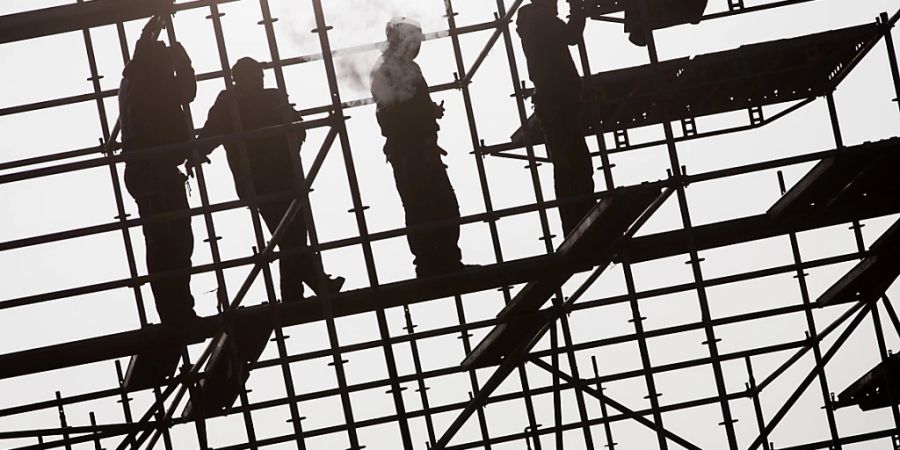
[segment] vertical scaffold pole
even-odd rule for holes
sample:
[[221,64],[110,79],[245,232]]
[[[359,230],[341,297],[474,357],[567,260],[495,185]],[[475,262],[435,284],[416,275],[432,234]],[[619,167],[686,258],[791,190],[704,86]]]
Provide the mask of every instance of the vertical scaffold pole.
[[[460,90],[462,95],[479,179],[485,211],[489,214],[494,212],[493,202],[487,176],[487,172],[484,162],[484,156],[481,151],[482,143],[480,139],[469,85],[466,81],[468,77],[458,33],[458,29],[455,18],[457,13],[454,9],[452,0],[444,0],[445,12],[457,71],[456,77],[460,82]],[[527,374],[523,364],[517,369],[522,387],[526,393],[524,398],[530,431],[534,433],[535,450],[543,450],[537,433],[538,425],[536,420],[532,396],[529,394]],[[496,263],[504,262],[504,258],[496,218],[492,217],[487,220],[491,238]],[[482,439],[486,441],[489,439],[487,424],[483,407],[478,407],[477,413],[482,432]],[[473,393],[477,394],[478,390],[476,371],[470,371],[470,380],[472,384]],[[510,286],[503,286],[500,290],[504,298],[504,303],[511,301]],[[458,298],[456,303],[461,325],[465,325],[461,299]],[[471,350],[471,345],[468,338],[464,333],[463,341],[464,349],[467,355]],[[497,22],[497,28],[502,27],[506,24]]]
[[760,392],[757,386],[753,370],[750,356],[745,356],[745,363],[748,376],[747,388],[754,406],[754,411],[758,429],[758,433],[762,440],[762,445],[764,450],[772,450],[768,439],[768,435],[765,430],[765,420],[760,400]]
[[[528,121],[517,62],[508,23],[498,23],[501,29],[514,91],[520,125],[524,128]],[[552,375],[553,383],[555,434],[557,448],[561,448],[563,444],[562,428],[561,383],[560,378],[555,371]],[[536,203],[543,203],[544,199],[533,146],[526,137],[526,151],[529,162],[528,167],[532,180],[532,185]],[[572,346],[572,338],[567,316],[563,314],[558,314],[570,368],[574,377],[579,378],[578,364]],[[545,251],[550,254],[554,251],[552,234],[550,228],[546,209],[540,208],[539,214]],[[575,396],[581,422],[586,423],[588,419],[584,394],[581,390],[575,390]],[[593,439],[589,427],[583,425],[582,430],[586,448],[593,449]],[[558,330],[554,323],[550,329],[550,337],[551,347],[555,349],[558,345]],[[504,0],[497,0],[498,13],[497,18],[502,18],[508,15]],[[553,298],[553,304],[557,309],[561,307],[563,300],[562,291],[557,291]],[[551,363],[555,369],[559,369],[558,352],[552,352]]]
[[886,47],[894,88],[895,96],[894,100],[900,109],[900,68],[898,68],[898,60],[892,34],[893,25],[889,21],[888,13],[884,12],[879,15],[879,21],[884,28],[884,36]]
[[[112,150],[115,138],[110,128],[105,103],[102,96],[102,88],[100,82],[101,76],[98,71],[90,30],[85,28],[82,32],[91,74],[90,80],[96,99],[102,134],[101,142],[105,149],[104,154],[108,156],[112,156]],[[128,215],[125,210],[122,188],[116,164],[110,160],[109,169],[117,213],[116,219],[120,224],[130,276],[134,278],[138,276],[135,253],[129,229],[125,223]],[[143,327],[147,325],[146,311],[140,286],[136,284],[131,287],[134,295],[140,325]],[[127,63],[127,43],[122,27],[119,37],[123,52],[124,63]],[[84,0],[79,0],[80,4]]]
[[[352,155],[349,137],[344,120],[344,114],[329,35],[331,27],[327,25],[321,0],[311,0],[314,12],[316,27],[314,31],[318,36],[330,92],[332,114],[339,118],[336,124],[353,205],[352,211],[356,219],[369,281],[371,287],[377,287],[379,283],[367,224],[358,181]],[[403,401],[401,387],[399,383],[395,359],[392,347],[387,343],[390,334],[383,308],[377,308],[376,315],[380,334],[384,342],[383,349],[391,385],[391,392],[397,414],[404,449],[409,450],[413,448],[406,411]],[[352,450],[359,450],[359,444],[348,395],[344,392],[342,396]],[[337,331],[331,318],[328,323],[331,346],[336,350],[339,346]],[[335,359],[335,367],[342,390],[346,392],[346,382],[342,362]],[[327,316],[332,315],[330,301],[326,298],[323,302]]]
[[[797,279],[803,304],[806,308],[804,309],[807,326],[807,335],[811,342],[822,398],[830,433],[831,444],[836,450],[841,448],[840,440],[833,408],[831,407],[830,392],[822,359],[821,347],[814,315],[812,310],[813,306],[810,297],[806,278],[808,274],[802,269],[803,265],[798,239],[796,233],[789,233],[790,241],[794,263],[797,269],[794,277]],[[780,192],[782,196],[787,192],[783,172],[777,171]]]
[[[737,450],[738,446],[733,417],[728,399],[728,395],[718,348],[719,341],[711,324],[711,315],[700,259],[694,239],[694,233],[689,209],[684,176],[684,170],[680,164],[671,123],[667,115],[663,113],[663,125],[673,180],[676,184],[676,191],[683,228],[687,233],[690,264],[696,286],[706,340],[704,344],[708,347],[723,420],[721,424],[725,427],[729,450]],[[650,60],[651,67],[654,72],[653,82],[659,87],[661,82],[661,74],[656,73],[660,63],[653,33],[648,21],[643,21],[642,26]],[[638,12],[641,17],[650,17],[650,11],[647,0],[637,0]],[[658,88],[657,92],[665,95],[666,89]],[[665,105],[668,99],[662,98],[658,100]],[[661,110],[666,110],[664,105]]]

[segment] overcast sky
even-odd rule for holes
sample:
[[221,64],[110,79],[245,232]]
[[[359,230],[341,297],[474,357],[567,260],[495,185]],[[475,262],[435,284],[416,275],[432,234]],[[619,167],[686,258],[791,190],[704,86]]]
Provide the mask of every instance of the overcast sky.
[[[744,44],[786,38],[872,22],[881,11],[896,12],[900,0],[817,0],[810,3],[665,30],[657,33],[661,58],[666,59],[732,49]],[[116,211],[108,167],[0,185],[0,242],[115,221]],[[0,301],[129,276],[120,232],[109,233],[0,253]],[[139,328],[132,291],[120,289],[0,312],[0,354]],[[0,108],[92,92],[82,35],[78,32],[0,45],[4,71],[0,91]],[[824,99],[762,129],[678,145],[681,159],[691,174],[835,147]],[[0,118],[0,161],[4,162],[96,145],[102,135],[94,101]],[[847,145],[895,136],[900,122],[884,46],[881,42],[835,93]],[[371,232],[403,227],[403,213],[371,106],[349,110],[348,132]],[[447,29],[442,0],[324,1],[334,49],[382,40],[384,23],[393,15],[417,18],[428,33]],[[780,195],[774,170],[689,186],[688,196],[695,225],[763,213]],[[519,124],[502,40],[490,54],[471,85],[479,135],[488,145],[506,142]],[[439,143],[450,152],[445,159],[464,215],[485,211],[461,94],[455,90],[433,95],[447,104]],[[67,396],[114,387],[116,374],[110,361],[0,381],[0,408],[51,399],[57,389]],[[317,180],[311,202],[321,242],[358,235],[340,149],[336,142]],[[787,274],[708,289],[713,318],[801,303],[797,281]],[[787,236],[704,252],[704,275],[709,278],[792,263]],[[258,2],[244,0],[220,6],[230,62],[244,55],[270,60]],[[802,313],[717,329],[722,353],[802,339],[807,328]],[[290,57],[319,52],[309,1],[271,0],[281,55]],[[590,21],[585,34],[593,70],[600,71],[646,63],[646,51],[630,44],[620,25]],[[831,391],[839,392],[879,361],[871,323],[867,319],[827,369]],[[829,437],[816,382],[770,438],[779,448]],[[489,157],[485,161],[495,208],[528,204],[536,198],[524,161]],[[179,12],[174,19],[177,34],[200,73],[221,69],[207,9]],[[720,408],[714,404],[662,416],[666,426],[704,449],[726,448]],[[576,312],[570,317],[576,342],[634,333],[627,304]],[[709,365],[656,375],[663,405],[713,396],[716,392]],[[663,146],[612,156],[617,186],[662,179],[670,164]],[[695,291],[643,300],[641,306],[648,330],[698,321],[700,317]],[[285,67],[289,97],[301,110],[327,104],[330,100],[321,62]],[[500,220],[500,237],[507,260],[544,253],[537,213]],[[246,208],[215,214],[223,259],[249,256],[254,240]],[[683,255],[633,266],[638,292],[693,281]],[[649,341],[652,363],[663,364],[708,356],[701,330]],[[844,225],[800,234],[802,258],[809,260],[855,251],[853,236]],[[412,278],[414,273],[405,238],[373,243],[380,283]],[[590,356],[597,356],[602,375],[641,368],[637,344],[630,343],[577,353],[581,375],[590,374]],[[117,88],[123,64],[114,26],[92,30],[103,89]],[[367,74],[379,53],[374,51],[337,60],[343,100],[367,98]],[[431,85],[453,81],[455,69],[450,39],[426,42],[418,61]],[[348,278],[347,289],[369,286],[361,249],[357,246],[323,253],[326,271]],[[456,366],[464,356],[459,339],[450,335],[419,342],[425,370]],[[299,394],[337,386],[328,357],[291,365]],[[520,432],[527,424],[521,400],[491,405],[487,410],[492,436]],[[456,325],[454,302],[444,299],[410,307],[418,331]],[[381,348],[347,355],[349,384],[386,378]],[[889,411],[860,412],[852,408],[836,413],[842,435],[889,428],[892,422]],[[465,263],[495,263],[486,224],[463,226],[461,244]],[[342,422],[338,396],[299,404],[305,429],[314,429]],[[770,418],[812,365],[810,355],[763,394],[765,415]],[[87,425],[89,411],[96,411],[99,423],[122,423],[121,407],[111,398],[66,408],[70,425]],[[431,406],[466,400],[470,386],[466,374],[429,380]],[[206,170],[212,202],[236,199],[223,151],[218,149]],[[280,368],[255,370],[248,383],[252,403],[284,396]],[[374,313],[337,320],[341,344],[379,339]],[[393,401],[381,388],[352,395],[357,420],[393,413]],[[290,353],[328,348],[323,322],[288,329]],[[289,409],[280,406],[253,413],[259,439],[290,433]],[[647,407],[645,380],[637,377],[608,384],[606,394],[636,410]],[[613,424],[618,449],[655,448],[655,434],[633,421]],[[500,294],[490,291],[463,296],[468,320],[492,318],[504,304]],[[246,440],[239,415],[210,421],[210,443],[214,448]],[[370,449],[400,449],[397,425],[360,429],[360,442]],[[0,420],[0,430],[58,427],[56,411],[50,410]],[[457,0],[459,26],[493,19],[495,1]],[[750,400],[731,401],[741,446],[746,447],[755,437],[756,425]],[[200,315],[215,314],[215,276],[207,274],[191,279]],[[626,292],[621,267],[609,269],[584,297],[592,300]],[[853,262],[810,270],[810,294],[816,297],[853,266]],[[201,81],[192,109],[194,122],[201,125],[224,81]],[[681,228],[674,196],[642,230],[641,234]],[[203,221],[195,217],[194,265],[212,262]],[[728,392],[742,392],[747,377],[742,360],[724,364]],[[745,111],[697,120],[701,131],[747,121]],[[487,32],[461,37],[467,68],[490,36]],[[0,3],[0,15],[68,2],[32,0]],[[340,449],[349,446],[344,433],[309,440],[309,449]],[[760,380],[791,354],[781,353],[753,359]],[[866,221],[865,242],[870,245],[896,217]],[[535,397],[539,424],[553,424],[552,397]],[[197,446],[192,425],[173,429],[177,449]],[[408,344],[394,346],[401,375],[414,372]],[[302,154],[310,162],[327,130],[313,130]],[[402,309],[387,311],[391,335],[405,334]],[[847,307],[836,307],[815,312],[820,331]],[[249,268],[226,271],[228,290],[233,296]],[[663,136],[659,126],[632,131],[632,143]],[[551,166],[539,167],[544,197],[553,198]],[[537,367],[527,369],[532,388],[549,384],[550,378]],[[802,164],[784,169],[788,183],[795,183],[812,165]],[[413,382],[403,394],[408,410],[422,407]],[[411,421],[417,448],[426,448],[424,421]],[[140,273],[145,273],[142,234],[132,230]],[[564,396],[564,420],[578,420],[572,392]],[[258,304],[266,297],[262,283],[256,282],[245,304]],[[472,420],[453,442],[465,443],[479,436]],[[583,448],[580,432],[566,434],[566,450]],[[519,40],[513,35],[520,77],[527,78]],[[151,322],[158,322],[148,286],[142,286]],[[434,417],[439,435],[454,418],[455,413]],[[131,47],[144,23],[126,23]],[[110,123],[118,117],[115,97],[105,100]],[[501,393],[520,390],[516,375],[500,388]],[[150,396],[137,394],[134,410],[143,412]],[[709,12],[727,9],[727,0],[710,0]],[[898,335],[887,327],[889,348],[897,350]],[[599,403],[588,397],[589,414],[599,417]],[[0,442],[2,448],[31,444],[34,440]],[[605,445],[601,426],[594,430],[596,447]],[[852,448],[890,448],[889,440]],[[563,290],[570,294],[585,275],[578,275]],[[550,211],[551,227],[560,236],[557,213]],[[126,210],[136,217],[137,208],[126,194]],[[191,205],[201,205],[194,180]],[[526,448],[521,440],[498,448]],[[275,87],[273,72],[267,71],[267,86]],[[544,437],[545,448],[553,448],[552,436]],[[271,344],[262,358],[276,356]],[[766,108],[768,116],[785,105]],[[117,439],[103,444],[114,449]]]

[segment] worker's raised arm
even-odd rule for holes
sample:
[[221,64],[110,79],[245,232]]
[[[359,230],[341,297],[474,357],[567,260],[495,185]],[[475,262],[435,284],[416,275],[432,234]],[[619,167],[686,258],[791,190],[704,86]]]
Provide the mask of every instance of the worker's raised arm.
[[570,16],[565,28],[565,36],[567,45],[576,45],[581,42],[586,24],[586,19],[588,12],[596,6],[597,0],[570,0]]

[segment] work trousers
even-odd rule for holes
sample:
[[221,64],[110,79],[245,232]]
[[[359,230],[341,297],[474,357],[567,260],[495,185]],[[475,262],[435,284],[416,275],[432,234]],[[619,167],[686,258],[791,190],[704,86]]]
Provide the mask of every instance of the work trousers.
[[[303,298],[303,281],[315,289],[314,281],[319,270],[318,253],[294,253],[283,255],[280,259],[280,288],[283,301],[298,300]],[[303,251],[308,247],[307,226],[301,210],[295,217],[279,242],[279,248],[282,252]],[[290,200],[279,200],[273,202],[259,205],[259,212],[271,233],[274,233],[290,205]]]
[[[396,184],[405,212],[406,226],[410,227],[444,221],[457,221],[460,217],[458,201],[447,174],[446,168],[441,159],[440,149],[436,145],[425,142],[418,148],[409,148],[395,149],[389,159],[393,169]],[[441,227],[408,232],[407,238],[418,276],[435,275],[461,269],[461,253],[458,246],[459,232],[458,221]]]
[[[175,167],[158,167],[136,166],[128,165],[125,170],[125,182],[127,190],[137,203],[141,219],[150,221],[142,225],[146,246],[146,260],[148,272],[151,276],[171,271],[187,270],[192,267],[191,258],[194,244],[190,216],[158,220],[154,216],[170,213],[186,212],[189,208],[185,188],[186,177]],[[194,317],[194,299],[190,290],[190,273],[181,273],[150,282],[158,314],[163,323]]]
[[595,202],[591,196],[594,192],[593,167],[589,150],[584,140],[583,133],[580,106],[576,101],[571,105],[556,105],[544,107],[536,104],[536,111],[544,133],[549,155],[553,165],[556,198],[560,201],[559,210],[563,230],[566,236],[573,230],[584,216],[595,206]]

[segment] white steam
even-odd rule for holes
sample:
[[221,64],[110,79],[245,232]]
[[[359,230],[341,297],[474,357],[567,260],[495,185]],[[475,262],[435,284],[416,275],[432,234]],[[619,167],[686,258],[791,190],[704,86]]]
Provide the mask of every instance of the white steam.
[[412,61],[401,61],[394,58],[383,58],[379,61],[377,70],[373,74],[371,91],[379,107],[384,108],[409,100],[414,96],[417,83],[421,76],[420,68]]
[[[373,42],[383,41],[385,37],[384,32],[386,23],[393,17],[404,16],[412,18],[420,22],[426,31],[443,30],[447,27],[442,2],[424,2],[420,0],[343,0],[334,2],[322,2],[327,24],[333,28],[330,34],[333,49],[337,50]],[[284,0],[273,5],[282,27],[286,28],[291,41],[301,52],[317,52],[319,48],[315,34],[310,31],[317,27],[311,6],[295,0]],[[335,62],[338,78],[359,95],[367,95],[370,90],[370,74],[380,56],[380,51],[374,50],[363,53],[344,55],[335,58]]]

